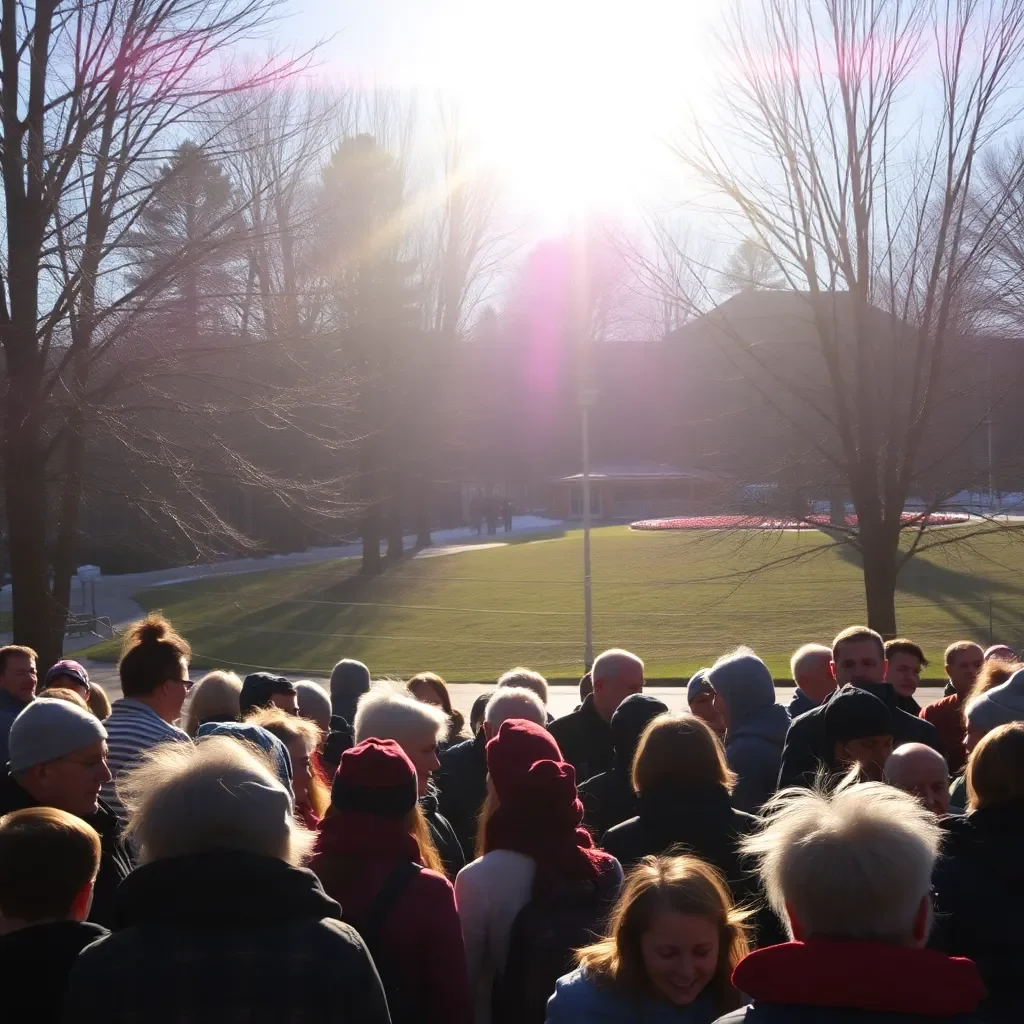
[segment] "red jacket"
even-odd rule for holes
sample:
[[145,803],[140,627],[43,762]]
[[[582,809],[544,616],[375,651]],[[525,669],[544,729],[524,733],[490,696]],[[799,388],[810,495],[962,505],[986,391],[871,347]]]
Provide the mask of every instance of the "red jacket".
[[965,723],[963,711],[963,698],[957,693],[943,698],[922,710],[919,717],[935,726],[939,734],[941,744],[948,763],[951,775],[958,775],[966,761],[966,752],[964,744],[965,732]]
[[[463,937],[453,887],[446,877],[424,868],[399,897],[381,931],[381,943],[386,943],[393,963],[415,1004],[422,1009],[422,1020],[450,1024],[473,1024],[473,1012],[467,977]],[[326,893],[341,904],[343,918],[357,920],[363,915],[393,869],[403,860],[419,861],[418,846],[401,821],[360,813],[330,813],[322,820],[311,867],[319,877]]]

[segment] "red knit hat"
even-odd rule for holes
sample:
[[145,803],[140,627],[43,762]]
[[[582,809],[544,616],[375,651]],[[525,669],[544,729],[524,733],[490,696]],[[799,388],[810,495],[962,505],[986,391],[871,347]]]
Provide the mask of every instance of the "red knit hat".
[[504,803],[515,799],[517,792],[522,789],[531,768],[538,761],[562,762],[562,756],[556,741],[545,728],[527,720],[511,719],[502,723],[496,735],[485,745],[488,770],[500,801]]
[[402,818],[416,807],[418,796],[417,778],[414,766],[399,744],[390,739],[369,738],[342,754],[331,790],[331,802],[336,811],[358,811],[384,817]]

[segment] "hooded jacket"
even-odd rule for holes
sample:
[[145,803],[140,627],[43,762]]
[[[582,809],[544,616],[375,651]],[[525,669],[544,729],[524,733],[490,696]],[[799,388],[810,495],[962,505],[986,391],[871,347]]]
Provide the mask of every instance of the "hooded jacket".
[[79,1024],[126,1024],[137,1021],[158,1024],[244,1020],[252,1024],[279,1024],[284,1020],[327,1020],[357,1024],[390,1024],[386,1001],[376,969],[360,936],[341,920],[341,907],[325,894],[314,874],[276,859],[237,850],[219,850],[155,861],[136,869],[117,894],[113,933],[83,951],[71,973],[68,989],[69,1020]]
[[791,720],[813,709],[818,706],[818,702],[813,701],[798,685],[794,690],[794,695],[787,707]]
[[585,780],[609,770],[613,764],[614,748],[610,724],[601,717],[594,703],[593,694],[588,694],[579,709],[554,721],[549,730],[559,747],[563,760],[573,766],[577,779]]

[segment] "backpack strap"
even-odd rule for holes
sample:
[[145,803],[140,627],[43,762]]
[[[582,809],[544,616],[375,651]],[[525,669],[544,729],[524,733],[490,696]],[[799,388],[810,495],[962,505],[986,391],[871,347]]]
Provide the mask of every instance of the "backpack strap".
[[410,861],[401,861],[389,874],[357,925],[357,929],[366,943],[372,950],[378,940],[380,932],[398,900],[407,888],[419,875],[421,868],[420,864]]

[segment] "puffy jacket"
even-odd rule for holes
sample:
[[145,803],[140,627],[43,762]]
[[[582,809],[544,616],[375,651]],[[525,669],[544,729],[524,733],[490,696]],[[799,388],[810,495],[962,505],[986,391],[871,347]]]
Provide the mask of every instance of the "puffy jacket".
[[581,968],[557,980],[555,991],[548,1003],[545,1024],[674,1024],[711,1024],[716,1015],[712,998],[704,994],[688,1006],[676,1006],[669,1002],[636,995],[598,984]]
[[461,846],[466,862],[474,859],[478,817],[486,796],[486,737],[482,729],[475,738],[455,744],[440,754],[440,768],[433,777],[438,791],[438,811],[450,823]]
[[610,724],[601,717],[590,693],[578,710],[554,721],[549,730],[559,746],[564,761],[573,765],[577,779],[585,780],[609,770],[613,765],[614,747]]
[[955,693],[939,700],[921,711],[919,717],[933,725],[938,732],[943,752],[948,764],[951,775],[956,775],[962,770],[966,761],[964,707],[963,697]]

